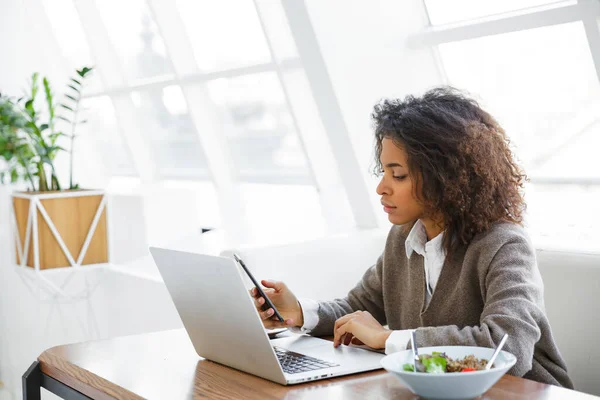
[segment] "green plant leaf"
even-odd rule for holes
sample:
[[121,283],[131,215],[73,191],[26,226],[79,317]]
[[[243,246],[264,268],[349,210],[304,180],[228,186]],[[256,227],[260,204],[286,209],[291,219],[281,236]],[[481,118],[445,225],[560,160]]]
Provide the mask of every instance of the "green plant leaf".
[[60,146],[52,145],[53,146],[48,146],[46,150],[48,154],[56,152],[60,150],[61,151],[66,151],[66,149]]
[[38,142],[37,141],[34,145],[35,152],[37,156],[42,157],[44,157],[47,153],[47,147],[43,145],[42,145]]
[[89,74],[93,69],[93,67],[84,67],[80,70],[78,70],[76,71],[79,76],[83,78],[85,78],[87,74]]
[[78,121],[78,113],[86,111],[83,107],[80,107],[81,95],[80,91],[77,89],[83,89],[82,81],[90,74],[94,67],[89,67],[85,66],[81,69],[75,71],[81,80],[71,79],[77,86],[77,88],[71,85],[68,86],[78,94],[75,96],[67,94],[66,97],[74,102],[74,104],[70,106],[64,104],[60,105],[73,113],[72,120],[69,121],[72,127],[71,134],[67,135],[71,140],[71,148],[69,152],[70,160],[69,180],[70,184],[70,188],[77,188],[78,186],[73,184],[73,162],[74,148],[73,144],[76,137],[76,127],[78,123],[81,124],[87,123],[87,120]]
[[42,133],[41,132],[37,126],[33,121],[28,121],[26,125],[26,126],[32,133],[34,135],[38,137],[38,139],[41,138]]
[[29,150],[29,145],[26,143],[19,145],[16,148],[17,151],[25,153],[27,150]]
[[34,112],[33,105],[34,100],[33,99],[29,99],[31,100],[26,101],[25,105],[25,109],[30,112]]
[[54,118],[55,113],[54,108],[53,100],[53,96],[49,81],[45,76],[43,79],[43,84],[44,88],[49,112],[50,120],[50,125],[52,125],[52,122],[51,122]]
[[49,128],[49,125],[47,124],[42,124],[39,126],[39,130],[43,132],[45,130]]
[[57,116],[56,118],[64,121],[70,124],[71,122],[71,120],[63,116]]
[[39,73],[35,72],[32,74],[31,91],[31,100],[33,101],[37,95],[38,87],[38,81]]

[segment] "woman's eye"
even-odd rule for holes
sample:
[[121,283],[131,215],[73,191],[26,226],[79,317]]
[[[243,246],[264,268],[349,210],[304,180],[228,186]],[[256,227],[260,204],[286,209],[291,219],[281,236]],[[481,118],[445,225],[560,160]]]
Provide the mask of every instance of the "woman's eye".
[[393,178],[400,181],[405,179],[408,175],[404,174],[406,175],[397,176],[393,176]]

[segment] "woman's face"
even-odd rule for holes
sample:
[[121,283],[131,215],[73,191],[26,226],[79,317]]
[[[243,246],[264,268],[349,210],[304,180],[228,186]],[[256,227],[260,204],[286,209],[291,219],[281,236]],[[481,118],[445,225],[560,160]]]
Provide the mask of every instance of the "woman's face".
[[376,190],[381,197],[381,202],[390,222],[397,225],[412,222],[422,217],[424,210],[422,203],[415,196],[416,191],[413,187],[413,182],[409,174],[407,163],[407,157],[405,151],[401,148],[396,146],[391,139],[384,138],[382,142],[382,149],[380,157],[380,161],[383,168],[383,176]]

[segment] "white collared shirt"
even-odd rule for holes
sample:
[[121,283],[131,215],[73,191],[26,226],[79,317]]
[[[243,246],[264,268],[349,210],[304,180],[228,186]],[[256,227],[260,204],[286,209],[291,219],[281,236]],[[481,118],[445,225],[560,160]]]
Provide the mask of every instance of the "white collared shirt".
[[[405,243],[406,256],[410,259],[413,252],[423,256],[426,282],[426,305],[428,304],[435,289],[445,261],[446,253],[442,246],[443,236],[443,232],[428,242],[425,227],[420,219],[417,221],[407,236]],[[299,301],[303,311],[304,323],[300,331],[308,332],[314,328],[318,323],[318,302],[308,299],[300,299]],[[389,354],[406,349],[412,329],[405,330],[396,330],[391,333],[386,342],[385,353]]]
[[424,257],[424,264],[427,294],[426,299],[427,305],[431,297],[436,286],[446,257],[446,253],[442,246],[443,236],[443,232],[428,242],[425,227],[421,221],[418,219],[407,237],[405,244],[406,255],[409,260],[413,251]]

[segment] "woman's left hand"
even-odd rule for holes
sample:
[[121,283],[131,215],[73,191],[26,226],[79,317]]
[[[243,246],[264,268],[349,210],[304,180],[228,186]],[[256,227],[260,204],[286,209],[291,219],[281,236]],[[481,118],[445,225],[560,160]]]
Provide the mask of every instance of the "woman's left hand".
[[351,342],[355,344],[364,344],[372,348],[377,349],[385,348],[386,341],[392,331],[384,328],[368,311],[358,311],[351,314],[348,314],[340,318],[335,322],[334,331],[334,347],[338,347],[341,344],[349,345]]

